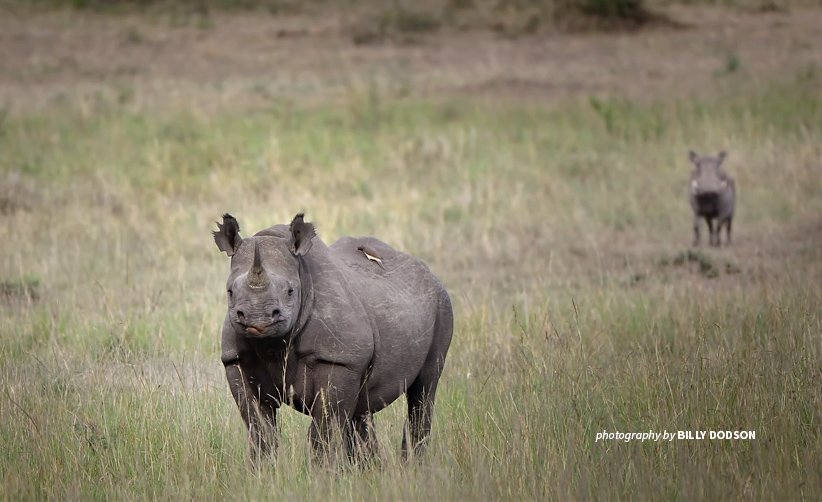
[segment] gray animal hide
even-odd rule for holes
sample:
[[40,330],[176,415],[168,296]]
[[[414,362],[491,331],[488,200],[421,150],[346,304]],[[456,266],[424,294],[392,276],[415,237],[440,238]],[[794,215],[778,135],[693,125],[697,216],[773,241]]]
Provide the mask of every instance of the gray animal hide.
[[313,418],[309,435],[316,456],[327,458],[335,437],[342,438],[348,456],[373,455],[376,446],[372,416],[405,393],[408,403],[407,425],[402,444],[403,455],[423,453],[430,431],[436,392],[453,332],[453,311],[448,293],[424,263],[372,237],[343,237],[329,247],[316,235],[313,225],[298,214],[290,225],[276,225],[243,240],[236,219],[226,213],[214,236],[216,245],[232,258],[227,284],[228,308],[222,331],[222,357],[230,388],[250,434],[252,459],[258,459],[276,449],[276,421],[278,408],[284,403]]
[[[691,150],[688,157],[695,166],[691,174],[689,189],[689,201],[693,211],[694,246],[700,246],[700,229],[701,219],[705,219],[709,230],[709,243],[713,246],[720,246],[720,234],[723,224],[727,230],[727,244],[731,244],[731,227],[735,209],[736,191],[735,181],[721,166],[727,155],[725,151],[720,152],[717,157],[701,156]],[[715,230],[713,224],[715,219],[717,224]]]

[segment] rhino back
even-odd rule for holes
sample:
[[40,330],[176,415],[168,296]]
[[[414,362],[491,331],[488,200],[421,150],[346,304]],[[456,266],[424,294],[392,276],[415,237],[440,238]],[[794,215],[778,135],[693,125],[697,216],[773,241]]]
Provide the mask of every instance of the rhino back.
[[[390,307],[394,308],[392,318],[409,317],[403,322],[409,322],[410,318],[436,314],[439,296],[445,291],[443,287],[424,262],[396,249],[374,237],[343,237],[331,246],[330,250],[343,268],[345,276],[355,294],[364,301],[364,305],[367,309],[381,312]],[[380,263],[369,259],[358,248],[366,248]]]
[[[398,251],[375,237],[343,237],[332,245],[330,249],[342,268],[353,295],[359,300],[373,328],[374,338],[374,353],[367,387],[371,402],[383,400],[387,404],[398,396],[414,381],[432,348],[437,318],[442,296],[447,294],[443,286],[423,262],[407,254]],[[370,261],[360,250],[362,246],[382,262]]]

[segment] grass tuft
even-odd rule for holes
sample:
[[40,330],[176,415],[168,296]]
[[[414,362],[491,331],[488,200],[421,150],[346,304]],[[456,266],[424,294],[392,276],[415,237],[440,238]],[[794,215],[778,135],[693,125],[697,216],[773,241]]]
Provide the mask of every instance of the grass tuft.
[[35,301],[39,299],[38,287],[40,283],[40,279],[37,276],[25,275],[18,279],[0,280],[0,296],[4,297],[7,301],[18,300],[22,300]]

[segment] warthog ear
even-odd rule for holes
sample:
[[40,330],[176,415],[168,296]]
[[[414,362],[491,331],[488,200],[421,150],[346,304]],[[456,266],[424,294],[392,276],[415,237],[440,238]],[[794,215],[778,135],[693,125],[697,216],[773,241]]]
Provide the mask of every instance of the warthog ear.
[[292,254],[296,256],[304,255],[309,252],[312,244],[312,240],[316,235],[314,227],[312,223],[304,221],[304,214],[300,213],[295,216],[290,225],[291,237],[289,244],[289,248]]
[[722,163],[725,159],[727,157],[727,153],[724,149],[723,151],[720,151],[717,157],[718,161],[718,165]]
[[219,230],[212,232],[216,244],[220,250],[224,252],[230,257],[236,252],[242,240],[239,234],[240,229],[237,220],[227,213],[223,215],[223,224],[217,223]]
[[689,160],[695,164],[698,164],[699,158],[699,156],[695,151],[691,150],[689,152]]

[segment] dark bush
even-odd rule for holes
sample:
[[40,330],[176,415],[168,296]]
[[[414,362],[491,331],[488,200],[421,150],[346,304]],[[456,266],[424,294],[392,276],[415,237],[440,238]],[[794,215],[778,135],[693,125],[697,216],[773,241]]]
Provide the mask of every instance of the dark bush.
[[655,22],[674,26],[675,24],[663,16],[655,14],[649,11],[644,0],[554,0],[555,20],[560,27],[572,29],[591,30],[633,29]]
[[584,13],[591,16],[596,16],[605,18],[635,20],[643,18],[647,16],[647,11],[642,0],[576,0],[569,3],[576,3],[578,8]]

